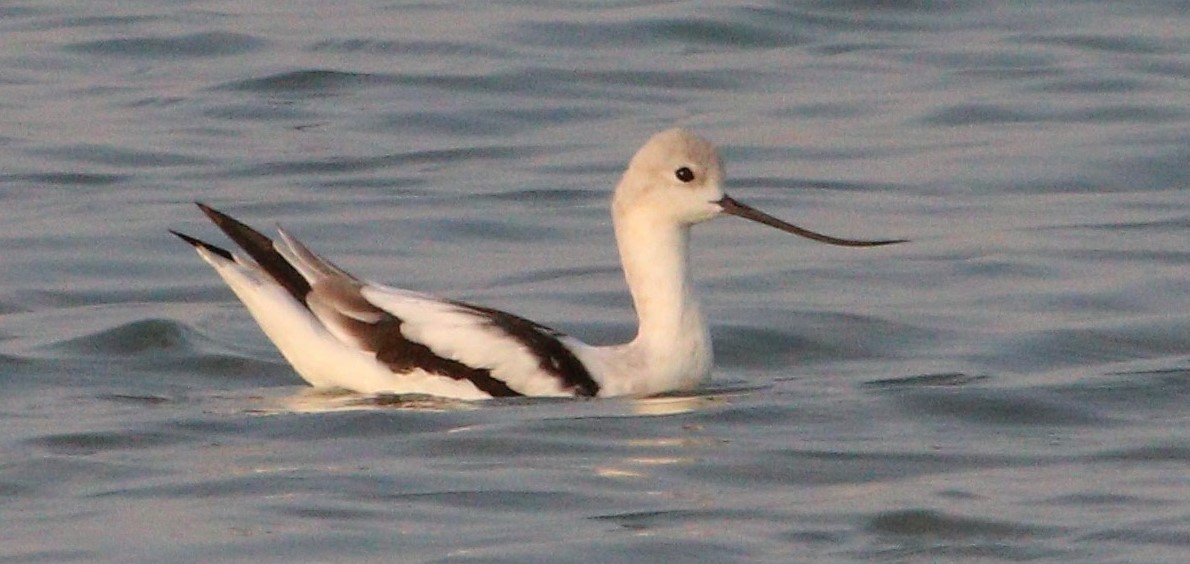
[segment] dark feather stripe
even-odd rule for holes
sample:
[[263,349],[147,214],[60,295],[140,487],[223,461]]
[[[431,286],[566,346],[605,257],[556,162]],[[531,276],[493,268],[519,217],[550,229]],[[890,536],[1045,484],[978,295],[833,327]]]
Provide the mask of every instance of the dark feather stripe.
[[374,353],[377,359],[395,373],[405,373],[417,369],[452,379],[469,381],[479,389],[493,397],[518,397],[524,395],[512,389],[504,382],[492,376],[490,370],[474,368],[457,361],[439,356],[426,346],[405,338],[401,330],[402,320],[377,308],[375,312],[382,316],[380,321],[372,323],[340,315],[334,323],[344,329],[356,339],[361,348]]
[[498,310],[466,304],[456,304],[461,307],[475,312],[512,338],[523,344],[538,360],[538,366],[543,372],[552,375],[560,381],[563,388],[578,396],[594,397],[598,394],[600,387],[585,366],[559,339],[563,334],[550,328],[520,317]]
[[469,381],[479,389],[493,397],[518,397],[524,395],[509,387],[505,382],[493,377],[490,370],[475,368],[454,360],[439,356],[426,346],[404,338],[400,330],[401,320],[390,315],[386,320],[376,325],[376,333],[382,337],[381,347],[377,350],[376,358],[387,365],[394,371],[405,371],[417,367],[432,373],[449,377],[453,379]]
[[293,266],[288,263],[275,249],[271,239],[239,221],[200,202],[196,202],[197,206],[231,239],[238,245],[259,265],[297,300],[304,305],[306,297],[310,291],[310,285]]

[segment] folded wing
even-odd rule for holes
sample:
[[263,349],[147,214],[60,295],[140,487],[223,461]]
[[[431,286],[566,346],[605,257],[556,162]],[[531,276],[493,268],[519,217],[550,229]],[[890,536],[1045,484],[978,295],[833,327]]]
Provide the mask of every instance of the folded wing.
[[[586,346],[544,326],[504,312],[364,282],[308,250],[305,246],[282,230],[280,240],[276,242],[219,211],[199,203],[201,210],[249,255],[251,260],[182,234],[175,233],[198,249],[236,292],[272,340],[303,377],[313,385],[332,385],[362,392],[418,392],[465,397],[503,397],[525,395],[597,395],[600,386],[575,352]],[[341,369],[315,356],[314,349],[322,356],[337,359]]]

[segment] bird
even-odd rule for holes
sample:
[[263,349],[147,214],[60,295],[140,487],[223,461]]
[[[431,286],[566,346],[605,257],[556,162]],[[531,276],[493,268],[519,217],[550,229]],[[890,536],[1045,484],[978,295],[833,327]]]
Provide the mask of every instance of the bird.
[[315,388],[339,389],[366,395],[422,395],[468,400],[529,396],[640,397],[695,389],[709,380],[713,362],[710,331],[693,286],[688,254],[691,227],[721,215],[735,216],[824,243],[852,247],[872,247],[903,243],[906,239],[856,240],[833,237],[798,227],[736,200],[724,193],[724,167],[716,148],[703,137],[680,127],[656,133],[634,154],[614,191],[611,206],[616,243],[638,323],[635,338],[624,344],[592,346],[552,328],[501,310],[370,282],[345,271],[309,249],[278,225],[277,241],[201,202],[195,203],[242,251],[231,251],[174,230],[169,231],[191,245],[231,289],[296,373]]

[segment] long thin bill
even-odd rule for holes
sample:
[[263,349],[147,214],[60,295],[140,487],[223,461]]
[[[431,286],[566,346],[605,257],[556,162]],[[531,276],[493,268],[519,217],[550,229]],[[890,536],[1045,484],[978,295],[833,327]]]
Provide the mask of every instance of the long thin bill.
[[758,222],[799,236],[829,244],[854,247],[867,247],[887,245],[907,242],[907,239],[882,240],[857,240],[838,238],[822,234],[799,227],[781,220],[737,201],[727,196],[715,202],[721,206],[723,213]]

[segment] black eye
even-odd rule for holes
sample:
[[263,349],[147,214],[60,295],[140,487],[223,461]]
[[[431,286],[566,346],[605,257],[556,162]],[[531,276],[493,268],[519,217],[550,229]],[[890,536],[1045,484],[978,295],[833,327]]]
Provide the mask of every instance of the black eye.
[[675,177],[679,180],[684,183],[688,183],[694,180],[695,176],[693,172],[690,168],[686,167],[681,167],[675,171]]

